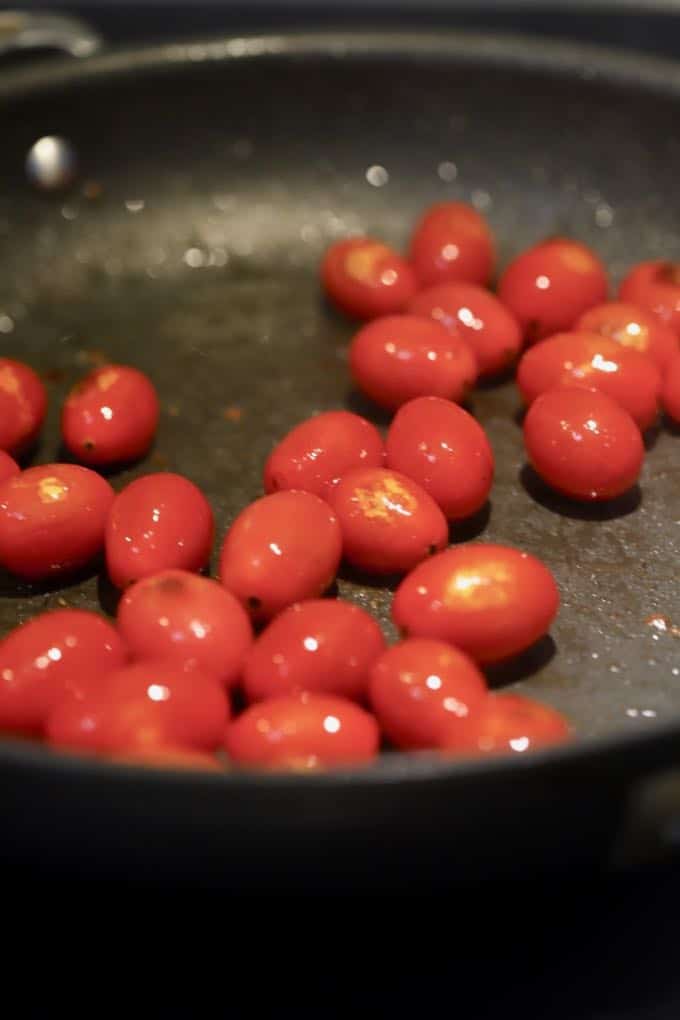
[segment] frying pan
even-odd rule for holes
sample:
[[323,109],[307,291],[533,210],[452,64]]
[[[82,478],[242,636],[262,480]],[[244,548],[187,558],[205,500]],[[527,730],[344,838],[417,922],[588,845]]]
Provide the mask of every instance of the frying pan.
[[[2,352],[26,359],[50,379],[51,411],[35,460],[60,459],[58,408],[67,388],[101,357],[134,364],[153,376],[164,410],[155,450],[146,461],[111,478],[117,489],[139,474],[168,468],[187,475],[211,497],[220,536],[239,510],[261,492],[261,466],[272,445],[295,423],[321,409],[350,407],[386,424],[350,387],[345,358],[354,325],[331,312],[320,295],[316,267],[328,242],[364,230],[402,246],[419,211],[437,199],[464,198],[486,212],[499,239],[501,263],[540,237],[565,231],[592,245],[608,263],[614,283],[638,259],[680,257],[680,66],[543,40],[458,33],[392,35],[346,32],[210,40],[31,63],[0,75],[0,129],[4,143],[0,197],[0,323]],[[557,707],[572,719],[578,738],[567,748],[480,762],[386,752],[375,767],[314,776],[162,773],[63,756],[19,739],[0,741],[1,855],[35,873],[209,885],[227,888],[422,888],[494,876],[594,873],[672,854],[680,841],[680,660],[677,562],[680,533],[680,438],[665,426],[651,437],[640,489],[606,507],[578,507],[550,494],[524,466],[516,389],[508,382],[475,390],[471,404],[494,444],[498,476],[486,511],[453,531],[452,542],[478,538],[517,545],[544,558],[558,578],[564,606],[549,638],[490,676],[492,684],[524,691]],[[63,605],[113,611],[116,597],[95,572],[56,590],[1,580],[0,621],[3,631],[45,609]],[[68,138],[78,155],[80,176],[70,192],[46,195],[29,185],[23,165],[29,146],[46,133]],[[338,594],[374,613],[391,639],[390,587],[343,571]],[[77,26],[61,23],[50,38],[77,54]]]

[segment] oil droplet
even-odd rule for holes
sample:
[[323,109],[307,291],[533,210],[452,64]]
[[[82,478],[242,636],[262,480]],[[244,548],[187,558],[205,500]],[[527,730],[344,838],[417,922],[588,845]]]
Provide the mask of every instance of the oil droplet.
[[472,204],[477,210],[482,211],[489,209],[492,204],[492,200],[491,196],[487,191],[476,189],[471,193],[471,200]]
[[127,211],[134,214],[142,211],[145,207],[145,201],[142,199],[127,199],[124,204]]
[[606,229],[612,225],[614,218],[614,211],[607,203],[602,203],[596,207],[594,217],[596,225],[601,228]]
[[183,260],[188,267],[193,268],[201,268],[205,263],[205,255],[199,248],[190,248],[183,254]]
[[455,163],[448,161],[442,161],[438,167],[437,172],[440,179],[446,182],[452,182],[457,178],[458,170]]
[[8,334],[12,332],[14,328],[14,322],[10,316],[4,313],[0,313],[0,333],[4,334]]
[[380,165],[371,165],[366,171],[365,176],[368,183],[375,187],[381,187],[387,184],[389,180],[389,174],[385,167]]

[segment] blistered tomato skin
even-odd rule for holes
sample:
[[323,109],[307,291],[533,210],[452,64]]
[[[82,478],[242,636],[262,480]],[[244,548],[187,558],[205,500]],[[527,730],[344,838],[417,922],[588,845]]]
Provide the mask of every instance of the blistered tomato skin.
[[467,344],[474,354],[480,378],[490,378],[502,374],[514,363],[522,346],[522,332],[516,319],[497,297],[480,287],[470,283],[447,283],[428,288],[415,295],[408,307],[409,314],[432,318],[446,328],[449,333]]
[[304,693],[300,695],[273,698],[253,704],[226,728],[225,748],[233,762],[245,767],[278,768],[299,771],[313,771],[329,767],[365,763],[376,757],[379,745],[379,729],[374,717],[354,703],[344,698],[314,693]]
[[321,264],[321,279],[327,297],[341,311],[352,318],[369,319],[400,312],[416,291],[416,278],[410,265],[387,245],[370,237],[356,237],[336,242],[327,251]]
[[493,452],[483,429],[467,411],[453,403],[436,397],[422,397],[403,405],[393,419],[386,440],[387,466],[414,480],[432,497],[449,520],[463,519],[478,511],[486,502],[494,477],[494,461]]
[[0,485],[0,563],[17,576],[33,581],[54,578],[71,573],[89,564],[102,551],[107,518],[114,499],[113,488],[101,476],[86,468],[69,464],[49,464],[31,468],[11,477]]
[[226,534],[220,555],[220,579],[223,585],[235,595],[256,621],[267,621],[293,603],[321,595],[334,580],[342,553],[342,537],[337,517],[327,503],[311,493],[295,491],[282,491],[263,497],[246,507],[237,517]]
[[85,611],[64,609],[47,612],[14,629],[0,644],[0,730],[37,732],[41,731],[51,710],[68,694],[78,698],[99,687],[107,673],[123,666],[127,658],[127,652],[117,631],[98,614]]
[[552,238],[527,250],[510,263],[499,281],[498,296],[518,320],[527,341],[531,343],[558,332],[571,329],[577,320],[588,308],[606,301],[608,286],[606,270],[594,253],[583,244],[566,238]]
[[385,648],[385,641],[379,626],[370,615],[358,607],[338,600],[324,599],[298,603],[283,611],[265,630],[254,644],[246,660],[243,677],[243,688],[248,701],[253,701],[306,691],[331,694],[362,701],[367,694],[368,674],[371,666]]
[[632,269],[622,282],[619,293],[621,300],[639,305],[654,313],[680,337],[680,262],[648,261],[639,264]]
[[458,202],[444,202],[433,206],[425,213],[415,228],[410,245],[410,258],[421,286],[425,287],[450,281],[461,281],[485,286],[491,278],[495,262],[495,246],[492,233],[486,221],[472,206]]
[[661,378],[659,370],[651,359],[606,337],[586,332],[571,332],[553,336],[525,352],[520,361],[517,373],[517,383],[524,401],[529,404],[547,390],[565,386],[577,386],[597,389],[618,402],[634,419],[641,430],[649,428],[657,419],[661,390]]
[[342,533],[343,558],[355,567],[368,573],[381,575],[407,572],[422,560],[444,548],[448,541],[448,526],[444,515],[430,495],[415,481],[394,470],[361,468],[347,473],[336,486],[330,497],[330,503],[336,513]]
[[45,388],[41,380],[31,368],[21,362],[6,358],[0,358],[0,449],[19,456],[28,449],[37,437],[43,423],[47,408],[47,396]]
[[670,419],[677,424],[680,424],[680,354],[673,361],[669,367],[668,373],[665,379],[662,394],[662,402],[664,410]]
[[250,619],[237,599],[217,582],[183,570],[166,570],[136,582],[125,591],[118,606],[117,621],[119,631],[134,659],[166,659],[208,671],[229,688],[236,683],[253,640]]
[[76,385],[69,394],[62,410],[61,425],[64,442],[69,451],[81,462],[93,466],[104,466],[138,459],[147,452],[153,441],[159,418],[159,402],[154,386],[142,372],[130,366],[111,364],[97,369]]
[[509,693],[494,693],[489,695],[479,712],[462,723],[450,727],[440,745],[443,751],[450,753],[481,755],[504,753],[522,753],[562,743],[571,737],[571,729],[568,722],[560,713],[548,706],[523,696]]
[[295,427],[278,443],[267,460],[264,471],[264,487],[267,494],[282,490],[295,489],[312,493],[324,499],[332,487],[346,471],[359,466],[375,467],[382,466],[384,461],[384,444],[376,427],[362,417],[346,411],[331,411],[314,416]]
[[644,458],[644,445],[638,428],[629,414],[618,404],[601,392],[577,388],[562,388],[545,392],[532,404],[524,420],[524,439],[528,457],[537,474],[551,487],[574,499],[584,501],[600,501],[612,499],[625,493],[637,482]]
[[158,473],[141,477],[132,482],[116,496],[108,519],[106,531],[106,560],[109,576],[115,586],[122,588],[142,578],[172,568],[198,572],[209,560],[214,534],[214,521],[211,507],[202,492],[185,477],[171,473]]
[[548,631],[559,607],[559,594],[554,578],[545,565],[532,555],[510,547],[488,543],[470,543],[445,551],[421,564],[406,577],[396,591],[392,608],[393,621],[407,637],[429,637],[449,642],[464,651],[479,663],[487,664],[502,661],[528,648]]
[[415,397],[433,395],[459,402],[463,401],[478,377],[475,357],[467,344],[450,334],[444,327],[428,318],[411,315],[386,316],[363,327],[353,338],[349,353],[350,372],[357,387],[379,406],[393,410]]
[[0,485],[9,478],[10,478],[20,473],[20,467],[12,457],[4,451],[0,449]]
[[581,316],[576,325],[576,330],[596,333],[614,340],[623,346],[650,357],[662,372],[667,368],[672,360],[680,351],[680,342],[675,333],[650,311],[636,305],[622,302],[608,302],[594,307]]
[[399,643],[388,649],[373,666],[370,677],[370,702],[383,732],[396,747],[408,750],[437,748],[447,732],[478,712],[487,697],[486,681],[474,662],[465,654],[447,643],[429,639],[410,639]]

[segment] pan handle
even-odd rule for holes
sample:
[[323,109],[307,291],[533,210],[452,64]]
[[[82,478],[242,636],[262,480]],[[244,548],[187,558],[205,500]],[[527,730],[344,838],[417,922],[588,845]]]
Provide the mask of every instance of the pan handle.
[[648,865],[680,860],[680,769],[673,769],[644,779],[634,788],[627,805],[622,826],[614,846],[612,863],[616,869],[628,870]]
[[102,39],[92,28],[80,19],[70,16],[57,15],[46,12],[11,11],[0,11],[0,56],[24,50],[55,49],[74,57],[87,57],[95,53],[102,46]]

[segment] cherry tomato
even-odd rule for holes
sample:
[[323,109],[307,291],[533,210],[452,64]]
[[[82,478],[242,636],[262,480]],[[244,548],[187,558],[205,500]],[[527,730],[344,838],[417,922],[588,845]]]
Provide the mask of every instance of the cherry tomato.
[[416,280],[412,267],[387,245],[370,237],[355,237],[333,243],[326,253],[321,266],[321,279],[327,296],[336,307],[349,316],[359,319],[368,319],[400,312],[416,291]]
[[467,344],[450,334],[443,326],[427,318],[410,315],[387,316],[363,327],[353,338],[349,353],[350,372],[358,388],[377,404],[388,409],[395,409],[409,400],[419,396],[437,395],[461,403],[477,379],[476,359]]
[[214,520],[210,505],[199,489],[185,477],[171,473],[157,473],[144,476],[130,483],[116,497],[110,512],[106,530],[106,557],[108,573],[113,584],[122,589],[137,580],[170,568],[198,571],[208,562],[214,535]]
[[59,749],[92,753],[100,752],[111,753],[134,750],[154,749],[171,743],[168,716],[160,711],[160,706],[143,697],[127,701],[116,701],[99,694],[82,700],[66,699],[58,703],[48,716],[45,729],[48,743]]
[[394,418],[389,430],[386,443],[388,467],[416,481],[432,497],[449,520],[465,518],[479,510],[486,502],[494,477],[494,459],[491,447],[483,429],[469,413],[455,404],[437,397],[422,397],[403,405]]
[[40,580],[70,573],[88,564],[102,550],[107,517],[114,499],[114,493],[109,483],[96,473],[86,468],[68,464],[48,464],[28,469],[0,484],[0,563],[17,576],[31,580]]
[[116,763],[152,768],[177,770],[191,770],[217,772],[224,772],[223,768],[215,756],[206,752],[179,747],[163,746],[151,746],[147,748],[140,748],[110,755],[109,760]]
[[360,570],[375,574],[390,574],[408,571],[423,559],[445,547],[448,541],[448,527],[444,515],[430,495],[415,481],[396,471],[378,468],[359,468],[347,473],[339,482],[328,500],[335,511],[342,531],[343,557]]
[[636,482],[644,460],[644,445],[638,428],[632,418],[621,406],[601,392],[577,388],[561,388],[545,392],[531,405],[524,422],[524,440],[529,459],[538,474],[553,488],[575,499],[587,501],[600,501],[615,498],[630,489]]
[[652,358],[661,371],[667,368],[673,357],[680,352],[678,337],[651,312],[633,304],[618,302],[609,302],[594,307],[582,315],[576,325],[576,330],[596,333],[611,338],[622,345]]
[[367,693],[368,669],[385,648],[385,642],[378,624],[370,615],[360,608],[341,601],[327,599],[302,602],[289,607],[273,620],[255,643],[246,660],[243,677],[243,687],[249,702],[282,695],[310,691],[333,694],[361,701]]
[[551,572],[534,556],[510,547],[486,543],[469,543],[445,551],[416,567],[397,589],[392,606],[392,618],[406,636],[435,638],[453,643],[480,663],[492,663],[506,659],[529,647],[547,632],[558,610],[559,593]]
[[563,716],[552,708],[524,696],[508,693],[489,694],[480,711],[463,722],[451,726],[441,743],[441,748],[449,752],[485,754],[506,752],[522,753],[566,741],[571,735],[569,724]]
[[552,334],[572,328],[578,317],[589,308],[606,300],[608,288],[607,276],[604,266],[591,250],[577,241],[559,237],[547,240],[527,250],[510,263],[500,279],[498,293],[501,300],[516,316],[529,342],[533,342]]
[[62,411],[61,426],[65,445],[76,458],[86,464],[99,466],[134,460],[146,453],[153,441],[159,419],[159,402],[154,386],[143,372],[128,366],[111,364],[97,369],[76,385],[68,396]]
[[371,670],[369,691],[372,706],[382,730],[396,747],[404,749],[425,749],[438,747],[444,733],[478,711],[487,697],[486,681],[474,662],[464,653],[444,642],[428,639],[410,639],[392,646],[380,657]]
[[183,570],[167,570],[142,579],[129,587],[119,603],[117,617],[118,629],[135,659],[165,659],[206,670],[217,677],[225,686],[232,686],[237,681],[252,640],[250,619],[237,599],[217,582]]
[[6,358],[0,358],[0,449],[19,455],[29,448],[37,437],[44,420],[47,408],[47,397],[44,385],[34,371],[28,366],[18,361]]
[[274,449],[267,460],[264,471],[264,487],[267,494],[279,490],[295,489],[310,492],[322,498],[326,497],[330,489],[347,470],[361,466],[373,467],[382,466],[384,459],[384,445],[378,430],[364,418],[346,411],[332,411],[316,415],[298,425],[284,437]]
[[515,360],[522,346],[522,332],[517,321],[510,311],[492,294],[480,287],[466,283],[449,283],[431,287],[418,293],[409,304],[408,312],[413,315],[430,317],[445,327],[450,334],[465,342],[475,355],[479,377],[486,378],[496,376],[504,372]]
[[619,292],[621,300],[639,305],[652,311],[680,337],[680,263],[664,261],[647,261],[639,264],[632,269],[622,282]]
[[0,449],[0,484],[6,480],[20,473],[20,467],[12,457],[4,451]]
[[492,233],[486,221],[473,207],[461,202],[444,202],[432,206],[419,221],[412,236],[410,248],[410,257],[420,284],[425,286],[452,281],[461,281],[483,285],[487,284],[493,272],[495,260],[495,247]]
[[333,581],[339,564],[342,548],[342,536],[337,518],[327,504],[310,492],[282,491],[256,500],[238,515],[225,536],[220,559],[220,576],[223,585],[236,596],[249,611],[252,618],[259,621],[268,620],[293,603],[321,595]]
[[557,335],[536,345],[522,356],[518,367],[517,380],[524,401],[529,404],[538,396],[550,389],[565,386],[578,386],[597,389],[618,402],[634,419],[642,431],[648,428],[657,418],[661,387],[661,377],[658,369],[651,359],[612,340],[597,334],[582,332],[571,332]]
[[244,766],[288,768],[301,771],[366,762],[376,757],[379,744],[378,726],[373,716],[349,700],[335,696],[306,692],[299,695],[273,698],[252,705],[227,727],[225,741],[226,751],[235,762]]
[[676,356],[669,367],[669,370],[664,383],[662,394],[662,401],[663,407],[667,415],[676,423],[680,425],[680,356]]
[[127,654],[122,641],[115,629],[98,614],[80,610],[64,609],[43,613],[13,630],[0,644],[0,729],[35,732],[42,728],[51,709],[68,694],[83,696],[89,691],[98,687],[107,673],[120,667],[126,662]]

